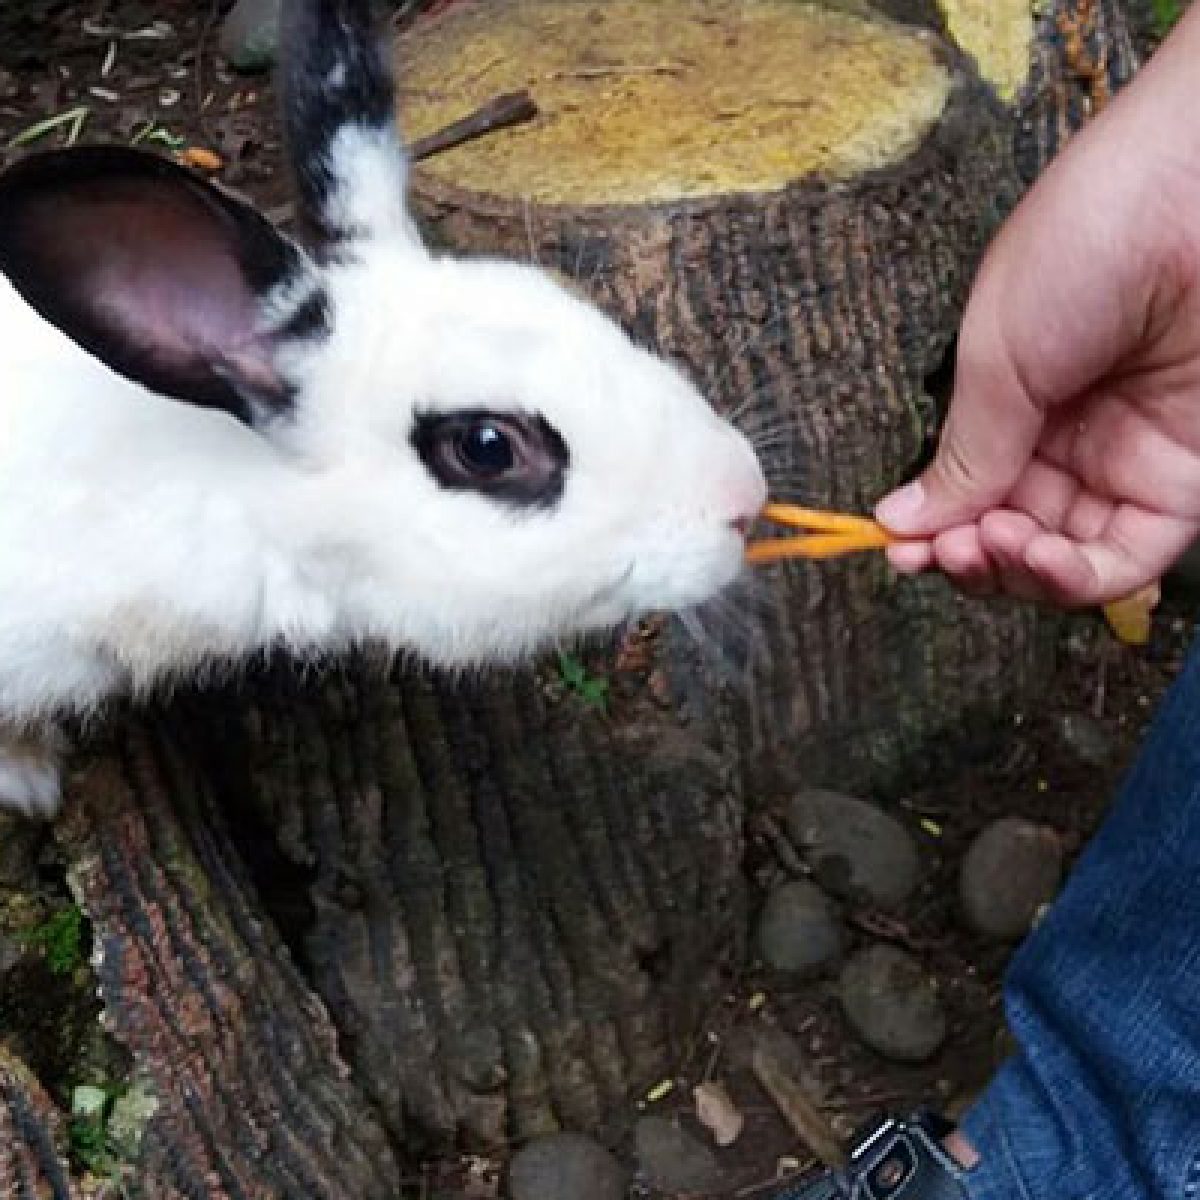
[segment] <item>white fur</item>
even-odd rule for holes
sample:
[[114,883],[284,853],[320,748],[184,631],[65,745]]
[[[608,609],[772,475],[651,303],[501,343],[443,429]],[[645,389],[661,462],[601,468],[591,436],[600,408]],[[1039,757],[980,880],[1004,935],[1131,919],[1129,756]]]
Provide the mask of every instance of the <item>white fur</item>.
[[52,729],[32,736],[10,727],[0,727],[0,809],[7,808],[32,818],[49,819],[58,811],[61,797],[59,759],[62,749],[62,740]]
[[46,820],[52,818],[59,810],[61,802],[60,773],[56,758],[49,754],[38,758],[0,749],[0,806],[34,819]]
[[[87,711],[115,690],[143,690],[165,678],[280,644],[301,652],[336,649],[370,637],[452,667],[515,659],[579,631],[603,628],[644,610],[697,604],[731,581],[741,568],[743,541],[730,522],[755,514],[766,494],[754,452],[675,369],[632,344],[616,326],[529,266],[429,256],[420,248],[401,206],[386,204],[387,166],[362,164],[355,218],[370,236],[351,254],[315,272],[331,299],[333,334],[297,350],[280,366],[298,388],[296,416],[258,433],[223,414],[164,399],[119,376],[46,322],[0,276],[0,719],[37,723],[62,710]],[[572,455],[563,495],[552,508],[523,510],[471,493],[439,488],[409,443],[415,410],[482,408],[540,413],[562,434]],[[23,808],[46,810],[40,781],[11,786]],[[0,750],[0,793],[12,769]]]
[[336,194],[328,199],[330,223],[336,228],[356,232],[361,236],[388,241],[394,246],[420,250],[419,236],[404,203],[407,181],[407,159],[398,150],[395,131],[353,124],[344,126],[337,132],[328,151],[333,177],[339,181]]

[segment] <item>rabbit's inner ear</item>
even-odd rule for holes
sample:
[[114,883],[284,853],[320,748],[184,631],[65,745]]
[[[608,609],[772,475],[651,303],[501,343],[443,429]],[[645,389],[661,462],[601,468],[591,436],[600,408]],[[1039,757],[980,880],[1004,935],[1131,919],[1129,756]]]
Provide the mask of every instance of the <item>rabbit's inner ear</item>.
[[290,0],[281,15],[284,110],[289,144],[303,216],[319,241],[335,254],[341,244],[384,238],[419,247],[419,237],[405,206],[407,159],[396,123],[394,85],[387,52],[375,29],[367,0]]
[[252,425],[289,408],[292,393],[274,364],[279,342],[293,333],[319,337],[325,310],[304,256],[256,213],[164,159],[123,149],[97,148],[47,155],[25,161],[0,178],[0,271],[42,316],[113,369],[159,393],[196,404],[225,409]]

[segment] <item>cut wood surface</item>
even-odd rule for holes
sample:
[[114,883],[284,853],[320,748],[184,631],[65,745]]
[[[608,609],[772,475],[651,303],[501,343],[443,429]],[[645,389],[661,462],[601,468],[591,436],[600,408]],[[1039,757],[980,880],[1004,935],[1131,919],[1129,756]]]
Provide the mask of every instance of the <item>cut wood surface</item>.
[[1030,77],[1034,47],[1034,4],[1029,0],[938,0],[948,35],[957,46],[972,56],[982,77],[993,85],[1002,100],[1009,104],[1019,97]]
[[953,80],[936,43],[921,29],[784,0],[707,0],[703,3],[646,3],[642,0],[519,0],[496,7],[468,3],[450,7],[443,17],[418,24],[404,49],[403,95],[406,124],[414,137],[425,136],[496,94],[523,89],[535,94],[542,116],[529,126],[477,141],[441,156],[427,168],[431,175],[482,192],[548,203],[632,203],[781,188],[810,173],[842,178],[906,157],[943,114]]

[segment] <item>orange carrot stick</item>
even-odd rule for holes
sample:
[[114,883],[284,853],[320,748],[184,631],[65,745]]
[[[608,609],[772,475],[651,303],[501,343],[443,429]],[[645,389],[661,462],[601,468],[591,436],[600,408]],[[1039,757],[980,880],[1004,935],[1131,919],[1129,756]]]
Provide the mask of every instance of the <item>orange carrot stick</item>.
[[790,558],[824,559],[854,552],[884,548],[893,540],[890,534],[873,519],[853,515],[806,508],[792,504],[773,502],[763,506],[762,517],[778,524],[806,531],[800,535],[761,540],[750,543],[746,551],[746,560],[753,564],[764,564]]
[[760,565],[791,558],[824,559],[862,551],[882,549],[893,540],[882,528],[845,533],[821,533],[756,541],[747,545],[746,558],[751,564]]
[[882,528],[870,518],[848,514],[812,509],[787,503],[771,502],[764,506],[761,514],[765,519],[787,526],[825,532],[877,532]]

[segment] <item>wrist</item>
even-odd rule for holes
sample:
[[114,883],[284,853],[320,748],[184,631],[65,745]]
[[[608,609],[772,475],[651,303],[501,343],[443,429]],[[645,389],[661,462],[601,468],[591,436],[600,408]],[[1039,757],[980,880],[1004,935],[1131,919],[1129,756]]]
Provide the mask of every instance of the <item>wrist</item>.
[[1196,72],[1200,56],[1200,4],[1187,8],[1174,29],[1094,126],[1098,134],[1107,126],[1135,163],[1143,164],[1152,178],[1161,173],[1182,172],[1200,180],[1200,122],[1195,115],[1200,98],[1200,73]]

